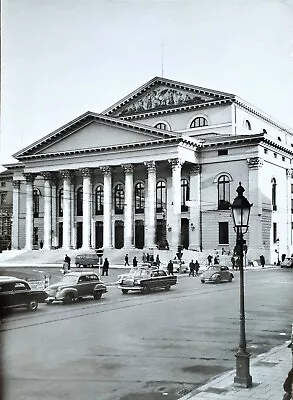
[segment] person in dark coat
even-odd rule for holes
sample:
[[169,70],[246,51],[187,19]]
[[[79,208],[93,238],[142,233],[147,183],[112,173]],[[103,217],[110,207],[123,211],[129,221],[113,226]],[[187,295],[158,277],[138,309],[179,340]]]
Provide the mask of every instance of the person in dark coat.
[[232,267],[233,271],[235,269],[235,265],[236,261],[233,255],[231,258]]
[[43,241],[41,239],[40,244],[40,249],[44,248],[43,247]]
[[192,259],[190,263],[189,262],[189,267],[190,273],[189,271],[189,276],[193,276],[194,278],[195,267],[195,265]]
[[285,394],[283,398],[283,400],[291,400],[292,398],[292,390],[293,372],[293,368],[291,368],[291,369],[288,374],[288,375],[283,384],[283,388],[285,392]]
[[210,255],[209,254],[207,258],[208,262],[208,265],[211,265],[213,257]]
[[265,265],[265,258],[262,254],[260,257],[260,263],[262,267],[263,269]]
[[125,264],[123,265],[127,266],[131,266],[129,264],[129,258],[127,253],[125,256]]
[[169,275],[174,275],[173,272],[173,265],[172,260],[170,260],[167,266],[167,268]]
[[109,264],[109,262],[107,258],[105,258],[102,269],[102,275],[103,277],[106,273],[106,276],[108,276]]
[[157,267],[159,267],[161,262],[160,261],[159,255],[156,256],[156,261],[155,262]]
[[67,263],[68,267],[67,270],[68,268],[68,272],[70,270],[70,266],[71,258],[66,254],[64,259],[64,263]]
[[199,270],[200,266],[198,262],[198,260],[196,260],[195,264],[194,262],[195,267],[195,271],[196,277],[199,273]]
[[133,267],[137,267],[138,263],[136,257],[137,256],[134,256],[133,261]]

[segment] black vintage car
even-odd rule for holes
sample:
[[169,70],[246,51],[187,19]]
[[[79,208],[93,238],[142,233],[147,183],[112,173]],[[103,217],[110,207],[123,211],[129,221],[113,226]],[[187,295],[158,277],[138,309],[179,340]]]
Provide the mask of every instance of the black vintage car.
[[0,276],[0,305],[2,310],[10,309],[14,308],[23,307],[30,311],[35,311],[38,307],[38,303],[45,303],[45,299],[47,298],[47,293],[43,290],[36,290],[32,289],[27,281],[10,276]]
[[124,275],[120,276],[118,281],[119,287],[122,291],[123,294],[127,294],[130,291],[139,291],[145,293],[149,292],[152,290],[161,289],[170,290],[171,286],[175,285],[177,282],[177,276],[169,275],[165,272],[167,271],[157,268],[149,267],[136,267],[131,269],[129,273]]

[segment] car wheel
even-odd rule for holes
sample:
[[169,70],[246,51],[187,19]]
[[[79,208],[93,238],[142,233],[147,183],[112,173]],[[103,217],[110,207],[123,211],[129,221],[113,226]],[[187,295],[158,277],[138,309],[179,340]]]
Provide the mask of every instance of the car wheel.
[[76,267],[79,268],[80,266],[80,264],[76,263]]
[[125,294],[129,293],[128,292],[128,289],[122,289],[122,293]]
[[204,283],[206,282],[202,279],[201,278],[201,283],[205,284]]
[[95,292],[94,295],[93,294],[95,300],[97,300],[101,299],[102,295],[102,292]]
[[169,285],[165,287],[166,292],[167,291],[170,291],[171,286]]
[[74,299],[74,297],[71,293],[67,293],[65,296],[64,300],[63,298],[63,303],[65,304],[69,304],[73,303]]
[[215,281],[216,284],[217,282],[217,284],[221,282],[221,278],[218,276]]
[[49,300],[48,299],[47,304],[52,304],[53,302],[53,300]]
[[228,280],[228,282],[232,282],[233,276],[231,273]]
[[38,301],[36,300],[31,300],[27,305],[27,309],[30,311],[35,311],[38,307]]

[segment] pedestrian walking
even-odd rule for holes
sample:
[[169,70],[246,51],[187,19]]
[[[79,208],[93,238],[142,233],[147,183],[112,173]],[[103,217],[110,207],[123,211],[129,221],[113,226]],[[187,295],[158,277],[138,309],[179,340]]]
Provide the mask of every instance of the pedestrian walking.
[[130,266],[129,262],[129,258],[127,253],[125,256],[125,262],[124,266]]
[[169,275],[174,275],[173,272],[173,265],[172,260],[170,260],[167,266],[167,268]]
[[102,276],[106,275],[107,276],[108,276],[109,264],[109,262],[107,258],[105,258],[102,269]]
[[161,262],[160,263],[159,255],[156,256],[156,260],[155,263],[156,261],[156,266],[159,267]]
[[152,253],[149,258],[149,260],[153,266],[154,263],[154,257]]
[[68,272],[70,269],[71,258],[66,254],[64,259],[64,263],[67,263],[68,265]]
[[41,239],[40,244],[40,249],[44,248],[43,247],[43,241]]
[[235,263],[236,261],[233,255],[231,258],[232,268],[234,271],[235,267]]
[[195,267],[195,265],[192,259],[191,262],[189,264],[189,271],[190,269],[189,274],[189,276],[193,276],[194,278]]
[[293,372],[293,368],[291,368],[291,369],[288,374],[288,375],[283,384],[283,388],[285,392],[284,397],[283,395],[283,400],[291,400],[292,398],[292,390]]
[[197,277],[199,273],[199,271],[200,266],[197,259],[195,263],[194,262],[195,268],[195,273]]
[[148,252],[146,256],[146,261],[149,262],[150,262],[150,256]]
[[136,257],[137,256],[134,256],[133,261],[133,267],[137,267],[138,263]]
[[210,255],[209,254],[207,258],[208,262],[208,265],[211,265],[213,257]]
[[62,268],[61,270],[64,275],[68,273],[69,271],[69,266],[68,262],[65,262],[64,260],[62,267]]
[[214,265],[219,264],[219,256],[215,256],[214,259]]
[[147,257],[145,253],[143,251],[142,258],[142,262],[145,263],[147,262]]
[[265,265],[265,257],[262,255],[260,255],[260,263],[262,267],[263,269]]

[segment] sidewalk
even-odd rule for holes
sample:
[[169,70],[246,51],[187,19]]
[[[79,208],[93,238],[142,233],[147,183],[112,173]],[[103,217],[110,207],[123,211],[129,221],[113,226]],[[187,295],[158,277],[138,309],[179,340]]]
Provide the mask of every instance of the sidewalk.
[[250,388],[245,388],[234,386],[234,382],[235,370],[226,373],[212,380],[190,393],[180,398],[180,400],[243,400],[247,399],[254,400],[281,400],[284,394],[283,387],[283,383],[288,373],[292,366],[292,361],[291,352],[287,343],[274,348],[268,352],[260,355],[250,361],[250,375],[252,376],[253,386]]

